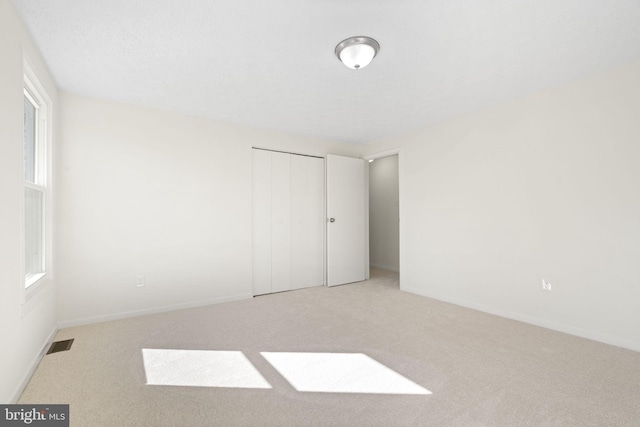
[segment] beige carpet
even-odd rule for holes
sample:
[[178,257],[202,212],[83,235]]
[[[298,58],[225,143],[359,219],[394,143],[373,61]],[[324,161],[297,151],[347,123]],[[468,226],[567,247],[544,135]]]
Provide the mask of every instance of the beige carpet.
[[[371,281],[331,288],[320,287],[259,297],[248,300],[61,330],[55,340],[75,338],[72,350],[45,356],[22,396],[19,403],[70,403],[71,426],[396,426],[640,426],[640,353],[618,348],[505,319],[399,291],[396,274],[374,270]],[[287,368],[291,356],[309,353],[324,355],[364,355],[352,361],[364,368],[379,364],[402,376],[416,390],[428,390],[429,394],[394,394],[365,391],[299,391],[274,367]],[[147,385],[148,376],[163,385],[163,372],[145,372],[142,349],[155,369],[163,366],[162,349],[188,350],[169,354],[188,358],[187,366],[166,364],[169,380],[201,381],[241,368],[250,374],[230,374],[230,381],[243,380],[242,387],[204,386]],[[208,369],[205,360],[212,355],[222,356],[219,366]],[[317,373],[322,362],[314,358],[305,373]],[[257,374],[262,380],[248,378]]]

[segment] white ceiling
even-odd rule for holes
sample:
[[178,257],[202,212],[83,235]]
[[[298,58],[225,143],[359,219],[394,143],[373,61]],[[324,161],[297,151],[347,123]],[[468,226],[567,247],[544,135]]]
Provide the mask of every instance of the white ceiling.
[[[360,143],[391,136],[640,59],[640,0],[305,0],[54,0],[13,0],[44,56],[60,88],[81,95],[119,101],[246,125],[329,139]],[[381,44],[381,51],[368,68],[356,71],[345,68],[334,55],[335,45],[349,36],[370,35]]]

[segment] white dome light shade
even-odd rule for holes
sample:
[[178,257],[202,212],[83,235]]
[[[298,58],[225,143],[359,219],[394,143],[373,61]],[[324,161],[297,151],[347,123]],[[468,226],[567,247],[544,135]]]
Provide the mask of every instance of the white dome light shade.
[[376,53],[374,49],[371,46],[362,44],[356,44],[344,48],[340,53],[340,60],[348,67],[354,69],[358,69],[366,67],[373,59]]
[[335,53],[344,65],[352,69],[358,70],[367,66],[377,54],[380,48],[378,42],[368,37],[353,37],[343,41],[336,46]]

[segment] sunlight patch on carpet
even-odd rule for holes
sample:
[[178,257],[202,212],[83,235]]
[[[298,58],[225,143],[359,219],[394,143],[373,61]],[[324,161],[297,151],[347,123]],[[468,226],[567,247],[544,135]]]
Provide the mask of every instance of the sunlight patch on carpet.
[[429,391],[368,356],[360,353],[309,353],[287,352],[261,352],[261,354],[297,391],[306,392],[352,393],[395,394],[426,395],[433,394]]
[[175,350],[171,349],[142,349],[147,385],[193,386],[198,387],[220,387],[270,389],[271,385],[267,382],[242,352],[238,351]]

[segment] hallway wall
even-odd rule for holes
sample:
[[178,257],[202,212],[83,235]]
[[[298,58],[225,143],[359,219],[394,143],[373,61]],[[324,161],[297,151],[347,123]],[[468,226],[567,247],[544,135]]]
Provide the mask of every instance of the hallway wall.
[[370,266],[396,272],[399,272],[399,203],[398,156],[394,155],[377,159],[369,163],[369,194]]

